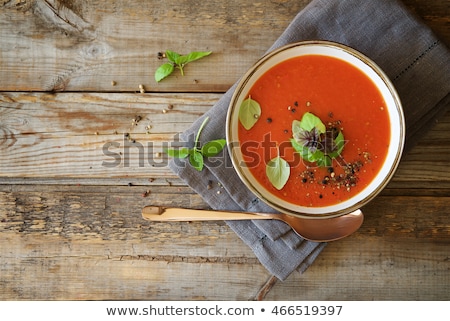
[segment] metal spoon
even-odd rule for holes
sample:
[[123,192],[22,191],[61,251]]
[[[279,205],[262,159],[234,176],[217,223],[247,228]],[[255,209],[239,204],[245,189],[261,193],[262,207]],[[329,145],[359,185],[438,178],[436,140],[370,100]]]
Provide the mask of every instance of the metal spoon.
[[283,221],[289,225],[297,234],[305,239],[318,242],[327,242],[337,240],[347,236],[358,230],[362,223],[364,218],[362,211],[358,210],[348,214],[333,218],[321,219],[307,219],[285,214],[252,213],[208,210],[201,210],[181,208],[171,208],[155,206],[145,206],[142,211],[142,217],[147,220],[154,221],[203,221],[226,220],[243,220],[274,219]]

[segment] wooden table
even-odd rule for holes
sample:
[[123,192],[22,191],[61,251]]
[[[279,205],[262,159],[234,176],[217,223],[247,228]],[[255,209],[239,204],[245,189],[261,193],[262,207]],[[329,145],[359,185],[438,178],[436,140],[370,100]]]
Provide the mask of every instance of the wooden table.
[[[212,106],[231,85],[265,52],[293,18],[309,1],[287,0],[265,1],[144,1],[120,0],[110,1],[4,0],[0,5],[0,300],[251,300],[264,298],[268,300],[450,300],[450,112],[403,159],[393,180],[381,195],[364,208],[366,219],[360,230],[346,239],[330,243],[316,261],[304,274],[294,273],[284,282],[276,282],[239,238],[223,222],[149,223],[141,218],[141,207],[151,204],[207,209],[207,204],[166,167],[162,147]],[[187,67],[185,77],[175,75],[157,85],[152,75],[161,62],[156,55],[167,48],[185,53],[192,50],[213,50],[212,56]],[[419,16],[450,46],[450,8],[448,0],[405,0],[405,4]],[[122,155],[120,166],[110,167],[104,164],[114,160],[107,152],[122,149],[130,155]],[[129,145],[131,139],[142,145],[146,152]]]

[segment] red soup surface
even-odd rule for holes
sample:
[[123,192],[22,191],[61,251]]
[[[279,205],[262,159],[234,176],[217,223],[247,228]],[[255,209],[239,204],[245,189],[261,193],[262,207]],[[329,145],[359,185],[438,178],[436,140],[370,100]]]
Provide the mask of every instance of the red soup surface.
[[[255,125],[248,131],[239,123],[238,135],[245,162],[256,179],[271,193],[284,200],[302,206],[319,207],[333,205],[349,199],[364,189],[373,179],[381,168],[386,156],[390,139],[389,116],[384,100],[372,81],[357,68],[344,61],[331,57],[316,55],[307,55],[290,59],[278,64],[269,70],[256,82],[247,95],[260,104],[261,114]],[[331,167],[319,167],[302,159],[289,142],[292,137],[292,121],[301,119],[305,112],[313,113],[327,126],[333,125],[342,131],[346,143],[340,157],[333,159]],[[279,154],[289,163],[291,170],[289,179],[282,189],[278,190],[273,186],[266,175],[266,164]]]

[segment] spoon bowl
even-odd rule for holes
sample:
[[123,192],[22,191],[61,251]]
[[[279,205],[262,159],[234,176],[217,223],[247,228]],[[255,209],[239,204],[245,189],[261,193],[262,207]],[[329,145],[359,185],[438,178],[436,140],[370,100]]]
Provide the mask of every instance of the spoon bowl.
[[142,211],[142,217],[147,220],[152,221],[199,221],[230,220],[247,220],[274,219],[282,221],[286,223],[301,237],[308,240],[318,242],[327,242],[341,239],[349,235],[358,230],[362,223],[364,218],[362,211],[358,209],[354,212],[336,217],[323,219],[309,219],[286,214],[254,213],[225,211],[203,210],[180,208],[172,208],[157,206],[145,206]]
[[360,228],[363,222],[364,218],[363,212],[359,209],[355,211],[338,217],[322,219],[307,219],[285,214],[282,214],[280,219],[290,225],[294,231],[302,237],[308,240],[320,242],[327,242],[341,239],[351,234]]

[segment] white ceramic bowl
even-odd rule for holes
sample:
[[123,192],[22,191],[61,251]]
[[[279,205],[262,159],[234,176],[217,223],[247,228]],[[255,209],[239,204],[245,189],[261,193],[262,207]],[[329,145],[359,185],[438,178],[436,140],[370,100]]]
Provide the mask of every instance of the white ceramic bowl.
[[[399,163],[403,149],[405,136],[405,123],[401,103],[395,88],[382,70],[371,60],[359,52],[341,44],[325,41],[307,41],[287,45],[275,50],[262,58],[245,74],[238,84],[230,104],[227,117],[226,132],[228,146],[234,168],[245,185],[262,200],[275,209],[283,213],[310,218],[329,218],[346,214],[358,209],[374,198],[387,184],[392,177]],[[288,202],[275,196],[262,186],[253,175],[247,166],[241,166],[243,159],[242,151],[239,147],[238,130],[238,114],[242,101],[247,98],[248,93],[257,79],[272,67],[285,60],[302,55],[323,55],[341,59],[356,67],[372,80],[380,92],[386,104],[390,120],[390,143],[385,161],[377,175],[367,187],[351,198],[341,203],[335,205],[319,207],[302,206]]]

